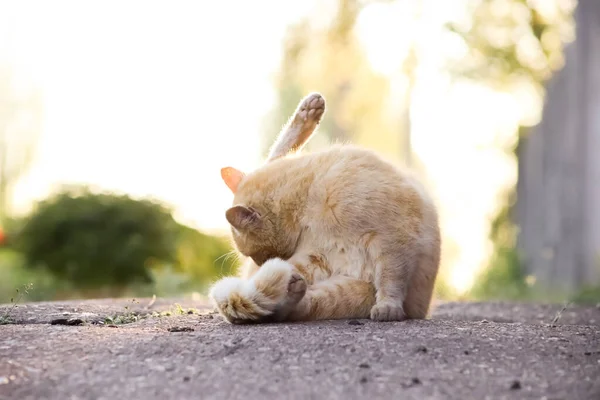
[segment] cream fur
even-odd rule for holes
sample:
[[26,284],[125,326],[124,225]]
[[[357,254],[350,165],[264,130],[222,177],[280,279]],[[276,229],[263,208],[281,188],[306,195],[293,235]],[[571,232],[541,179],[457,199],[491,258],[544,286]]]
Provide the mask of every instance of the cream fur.
[[[320,95],[313,93],[302,101],[275,144],[266,164],[237,181],[225,181],[234,193],[233,206],[227,213],[236,247],[248,260],[239,276],[254,283],[253,292],[241,290],[239,284],[217,282],[211,293],[216,308],[230,322],[285,320],[307,320],[345,318],[369,318],[382,321],[427,318],[440,261],[440,235],[436,207],[424,188],[411,174],[396,167],[371,151],[351,145],[335,145],[325,150],[308,154],[294,154],[308,141],[324,112],[311,112],[312,108],[324,109],[325,102]],[[231,169],[231,176],[242,176]]]

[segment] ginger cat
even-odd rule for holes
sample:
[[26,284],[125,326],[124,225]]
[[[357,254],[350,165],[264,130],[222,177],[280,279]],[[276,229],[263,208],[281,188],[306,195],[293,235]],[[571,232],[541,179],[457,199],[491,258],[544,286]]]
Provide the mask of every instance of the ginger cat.
[[440,261],[440,233],[436,208],[424,189],[414,178],[385,161],[373,152],[351,145],[335,145],[325,150],[308,154],[297,155],[313,134],[325,110],[325,101],[319,93],[313,93],[303,99],[273,146],[266,163],[252,173],[246,174],[232,167],[223,168],[220,175],[234,195],[233,206],[225,212],[237,250],[248,258],[239,277],[225,277],[213,285],[209,296],[220,314],[230,323],[361,318],[383,321],[400,321],[406,319],[422,319],[427,317]]

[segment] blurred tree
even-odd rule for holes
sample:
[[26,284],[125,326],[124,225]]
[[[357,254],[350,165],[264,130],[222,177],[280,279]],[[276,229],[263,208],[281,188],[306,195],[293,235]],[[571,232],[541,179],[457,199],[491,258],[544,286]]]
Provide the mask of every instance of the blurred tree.
[[586,287],[586,296],[574,296],[580,300],[591,299],[593,293],[600,301],[600,190],[600,159],[596,156],[600,151],[600,75],[600,3],[596,0],[579,0],[575,11],[576,27],[576,41],[565,48],[565,66],[548,83],[542,121],[523,138],[519,147],[519,178],[517,210],[520,229],[518,245],[526,271],[535,276],[537,285],[569,296]]
[[0,226],[4,225],[5,219],[10,211],[10,201],[14,186],[26,172],[32,162],[36,143],[39,135],[42,118],[42,101],[40,92],[35,90],[19,93],[16,86],[17,81],[14,73],[10,66],[0,63]]
[[[468,49],[467,56],[451,62],[449,67],[456,79],[470,79],[502,91],[510,91],[520,88],[530,88],[543,98],[545,83],[564,66],[564,46],[574,38],[573,10],[576,4],[572,1],[496,0],[470,0],[469,5],[470,15],[462,21],[452,23],[447,26],[450,31],[458,34]],[[523,297],[527,289],[525,282],[525,270],[516,245],[518,230],[515,224],[516,188],[506,193],[506,206],[500,210],[493,224],[490,238],[494,245],[494,252],[489,267],[483,271],[479,281],[472,292],[481,297]],[[514,147],[506,149],[516,157],[521,142],[535,122],[524,119],[516,132],[517,138]]]
[[[268,116],[262,150],[266,154],[283,125],[292,114],[300,99],[311,91],[320,91],[327,100],[327,116],[323,121],[317,134],[307,146],[308,150],[321,147],[330,142],[349,142],[366,145],[391,157],[398,158],[405,154],[403,132],[395,115],[387,113],[387,104],[390,87],[388,78],[374,72],[364,51],[355,33],[355,26],[361,10],[374,1],[336,0],[321,4],[320,13],[299,22],[288,29],[281,65],[275,83],[277,96],[275,108]],[[329,5],[333,5],[333,15],[324,22],[323,18]]]
[[14,247],[24,255],[26,266],[33,268],[45,268],[58,278],[71,282],[83,289],[113,287],[116,294],[132,282],[151,282],[150,268],[163,264],[176,263],[177,225],[168,209],[161,205],[147,200],[136,200],[124,195],[96,194],[84,188],[69,188],[39,203],[36,209],[24,222],[13,243]]

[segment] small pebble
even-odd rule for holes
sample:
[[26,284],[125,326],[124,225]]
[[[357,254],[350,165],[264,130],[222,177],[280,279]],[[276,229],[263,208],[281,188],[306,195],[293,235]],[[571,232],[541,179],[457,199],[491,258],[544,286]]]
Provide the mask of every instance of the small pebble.
[[521,385],[520,381],[516,380],[514,381],[513,381],[510,387],[511,390],[517,390],[521,389]]
[[8,384],[9,382],[9,378],[5,376],[0,376],[0,385]]

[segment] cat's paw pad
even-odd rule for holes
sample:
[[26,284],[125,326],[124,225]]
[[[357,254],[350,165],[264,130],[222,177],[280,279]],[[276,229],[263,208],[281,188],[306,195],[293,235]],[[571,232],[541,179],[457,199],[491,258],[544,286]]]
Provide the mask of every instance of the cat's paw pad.
[[390,302],[381,302],[375,304],[372,308],[370,314],[370,318],[375,321],[402,321],[406,319],[406,315],[401,304]]
[[292,274],[288,283],[288,295],[286,301],[286,307],[292,307],[298,303],[304,296],[306,292],[307,288],[307,284],[305,279],[298,273],[294,271]]
[[304,98],[301,103],[298,109],[297,116],[297,122],[305,122],[318,123],[320,120],[325,110],[325,101],[322,95],[318,93],[312,93]]
[[293,272],[291,277],[288,283],[288,292],[295,294],[298,293],[305,293],[307,288],[307,285],[305,279],[298,273],[297,272]]

